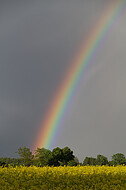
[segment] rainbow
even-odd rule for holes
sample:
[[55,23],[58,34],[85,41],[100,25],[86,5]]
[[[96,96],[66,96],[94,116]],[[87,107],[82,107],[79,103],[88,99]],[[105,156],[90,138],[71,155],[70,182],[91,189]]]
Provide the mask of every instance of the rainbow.
[[68,69],[67,75],[65,75],[64,80],[61,84],[55,97],[52,101],[44,120],[40,127],[39,131],[38,132],[37,139],[34,144],[33,149],[34,150],[36,150],[38,146],[39,148],[44,147],[48,149],[50,148],[57,131],[61,124],[68,105],[76,88],[79,83],[79,81],[85,70],[87,65],[91,63],[91,60],[96,52],[101,42],[103,41],[104,37],[112,26],[125,4],[125,0],[114,0],[108,7],[105,11],[100,19],[100,20],[95,26],[91,33],[88,37],[86,41],[78,53],[75,57],[74,60],[71,65]]

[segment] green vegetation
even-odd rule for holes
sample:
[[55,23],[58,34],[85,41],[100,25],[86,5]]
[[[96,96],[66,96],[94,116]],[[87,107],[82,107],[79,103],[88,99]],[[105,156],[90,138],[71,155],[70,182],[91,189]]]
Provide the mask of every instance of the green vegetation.
[[97,158],[89,157],[85,157],[83,163],[79,163],[79,162],[78,158],[73,155],[73,151],[68,147],[60,148],[58,147],[53,149],[52,151],[44,148],[37,148],[37,150],[35,150],[35,154],[33,155],[29,148],[28,148],[24,146],[23,148],[19,147],[17,152],[20,158],[0,158],[0,166],[7,166],[9,165],[14,166],[18,166],[22,165],[27,166],[38,166],[36,167],[53,166],[75,166],[79,165],[84,166],[89,165],[93,166],[100,165],[98,166],[106,165],[111,166],[126,165],[126,159],[124,155],[125,154],[120,153],[114,154],[111,161],[108,161],[107,157],[104,156],[99,154],[98,156],[97,154]]
[[31,167],[22,166],[13,168],[15,167],[8,166],[10,167],[0,167],[0,190],[54,190],[52,189],[61,190],[100,190],[126,190],[126,167],[124,166],[119,166],[115,167],[109,166],[80,166],[74,167],[76,166],[70,167],[71,166],[63,167],[62,166],[56,167],[51,167],[47,166],[43,167],[29,166]]

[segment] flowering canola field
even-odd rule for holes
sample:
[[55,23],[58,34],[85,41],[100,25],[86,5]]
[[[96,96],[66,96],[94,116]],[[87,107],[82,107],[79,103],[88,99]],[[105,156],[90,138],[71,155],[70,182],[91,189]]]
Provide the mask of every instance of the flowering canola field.
[[17,167],[13,168],[13,167],[4,168],[0,167],[0,190],[51,190],[55,189],[60,190],[65,190],[69,189],[76,190],[74,189],[82,190],[80,189],[89,190],[109,190],[107,189],[116,190],[126,190],[126,167],[124,166],[111,167],[107,166],[92,166],[62,167],[37,167],[33,166],[29,167],[25,167],[21,166],[22,167]]

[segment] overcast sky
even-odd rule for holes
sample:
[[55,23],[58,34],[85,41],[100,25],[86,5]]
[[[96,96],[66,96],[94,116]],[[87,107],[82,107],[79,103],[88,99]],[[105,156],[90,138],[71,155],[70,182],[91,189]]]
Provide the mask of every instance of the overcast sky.
[[[36,138],[36,134],[39,128],[39,123],[44,120],[44,116],[64,76],[74,57],[77,53],[82,44],[82,41],[86,41],[89,33],[91,32],[110,2],[115,0],[52,0],[35,0],[24,0],[20,1],[14,0],[3,1],[0,1],[0,157],[17,157],[15,153],[19,147],[27,146],[31,148]],[[71,105],[65,117],[63,125],[59,129],[52,144],[52,148],[69,146],[74,151],[74,155],[78,157],[81,162],[87,156],[91,156],[96,157],[98,153],[110,158],[114,154],[118,152],[126,154],[126,140],[125,136],[126,132],[126,23],[126,10],[124,9],[121,13],[104,40],[102,45],[94,58],[94,62],[85,72],[73,98]]]

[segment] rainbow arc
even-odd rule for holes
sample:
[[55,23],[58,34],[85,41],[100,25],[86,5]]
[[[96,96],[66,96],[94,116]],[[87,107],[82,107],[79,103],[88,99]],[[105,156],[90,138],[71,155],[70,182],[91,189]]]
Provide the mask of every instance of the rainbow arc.
[[58,92],[57,90],[56,96],[52,101],[47,113],[46,114],[45,118],[40,127],[36,141],[34,144],[33,150],[34,150],[38,147],[44,147],[49,149],[57,132],[57,131],[61,124],[63,117],[63,116],[72,97],[73,93],[74,93],[79,82],[79,80],[83,74],[88,64],[92,64],[91,60],[98,49],[99,46],[102,41],[109,31],[118,16],[122,10],[125,4],[125,0],[115,0],[110,4],[101,17],[98,23],[97,23],[84,44],[75,56],[74,60],[70,67],[68,69],[67,75],[65,75],[64,80],[59,87]]

